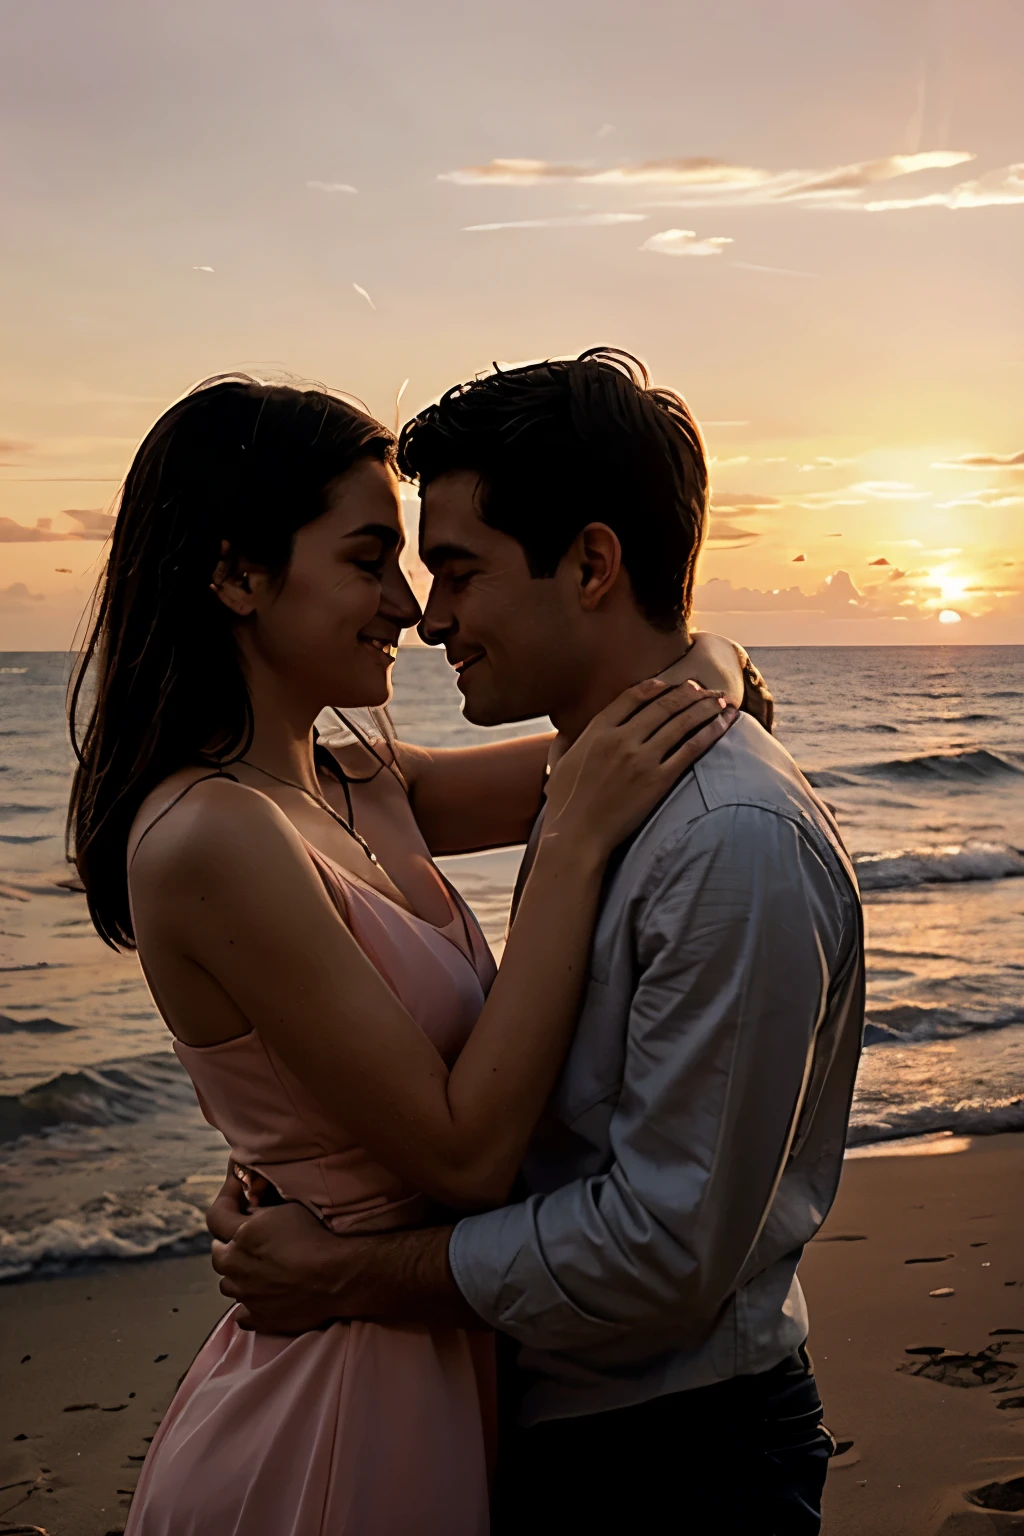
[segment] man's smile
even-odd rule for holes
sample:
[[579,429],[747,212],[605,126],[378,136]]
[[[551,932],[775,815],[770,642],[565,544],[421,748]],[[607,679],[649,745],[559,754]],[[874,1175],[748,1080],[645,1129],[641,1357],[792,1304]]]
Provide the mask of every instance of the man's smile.
[[485,656],[486,652],[482,648],[456,660],[449,656],[449,662],[460,678],[468,669]]

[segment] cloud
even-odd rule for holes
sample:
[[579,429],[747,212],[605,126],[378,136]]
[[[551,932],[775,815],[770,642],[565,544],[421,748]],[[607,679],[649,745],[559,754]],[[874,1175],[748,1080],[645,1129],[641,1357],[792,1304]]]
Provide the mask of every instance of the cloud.
[[0,611],[24,607],[31,603],[43,602],[43,594],[31,593],[25,584],[18,582],[0,590]]
[[800,507],[813,510],[861,506],[865,505],[866,501],[864,495],[852,495],[851,488],[802,493],[797,503]]
[[730,264],[733,268],[757,272],[800,277],[818,277],[823,274],[816,273],[801,269],[790,269],[742,261],[735,261]]
[[40,518],[34,527],[29,527],[6,517],[0,517],[0,543],[31,543],[94,540],[104,540],[113,528],[114,518],[110,515],[98,510],[84,511],[69,511],[62,514],[79,523],[78,528],[67,531],[53,531],[51,518]]
[[1024,449],[1018,452],[1006,455],[987,453],[978,453],[963,455],[951,461],[936,463],[932,467],[938,469],[1012,468],[1024,467]]
[[352,285],[354,291],[364,299],[372,310],[376,310],[376,306],[366,289],[357,283],[353,282]]
[[209,265],[194,265],[191,270],[206,273],[214,273],[215,269]]
[[535,229],[609,226],[645,221],[648,216],[640,213],[620,212],[593,213],[485,223],[464,227],[465,232],[489,232],[511,229]]
[[794,557],[791,563],[802,563],[806,561],[806,555],[802,553]]
[[52,533],[49,528],[37,526],[31,528],[20,524],[7,517],[0,517],[0,543],[27,543],[59,541],[76,535]]
[[712,493],[713,510],[741,514],[769,510],[781,504],[777,497],[759,493],[743,493],[723,491]]
[[896,199],[868,202],[861,205],[867,211],[872,213],[898,211],[926,207],[941,207],[952,210],[973,209],[1024,203],[1024,161],[989,172],[977,179],[961,183],[945,192],[935,193],[916,198]]
[[31,451],[33,444],[24,441],[9,439],[0,439],[0,467],[11,467],[19,462],[21,456]]
[[306,189],[332,194],[356,194],[358,189],[350,184],[338,182],[328,182],[320,180],[307,180]]
[[[798,585],[766,591],[754,588],[733,587],[729,580],[718,578],[697,586],[695,593],[695,607],[699,613],[749,613],[800,612],[813,613],[834,619],[852,621],[879,619],[914,621],[934,620],[938,608],[945,606],[938,584],[907,594],[906,588],[893,587],[893,581],[907,573],[899,572],[876,585],[859,589],[847,571],[837,570],[810,593],[805,593]],[[1005,602],[999,611],[1006,611]]]
[[714,515],[709,523],[708,544],[738,548],[746,547],[758,541],[761,536],[758,532],[727,521],[719,521]]
[[667,229],[648,238],[639,249],[676,257],[688,256],[697,257],[720,256],[727,245],[733,243],[732,237],[710,237],[699,240],[693,230]]
[[70,518],[78,523],[82,531],[80,536],[89,539],[104,539],[112,532],[115,520],[114,515],[99,509],[88,509],[86,510],[66,510],[62,515]]
[[715,578],[696,588],[695,605],[700,612],[839,611],[847,617],[845,610],[860,603],[861,595],[846,572],[838,571],[821,583],[814,594],[806,594],[797,586],[769,591],[740,587],[735,589],[728,579]]
[[1000,508],[1024,504],[1024,496],[996,488],[989,488],[970,492],[959,498],[935,504],[942,509],[965,507]]
[[786,202],[807,202],[830,206],[867,206],[856,199],[868,188],[910,174],[951,168],[974,158],[970,152],[940,150],[907,155],[894,155],[821,169],[771,170],[710,157],[677,157],[597,169],[577,164],[506,158],[442,173],[439,179],[459,184],[527,186],[570,183],[603,186],[672,189],[679,196],[674,206],[715,207]]
[[889,567],[891,563],[884,557],[880,557],[867,563],[871,566],[878,567]]
[[485,165],[472,166],[440,174],[437,179],[465,185],[534,185],[547,181],[566,182],[583,181],[588,178],[587,169],[576,165],[554,164],[542,160],[518,158],[493,159]]
[[920,490],[910,483],[895,481],[864,481],[849,488],[854,492],[861,492],[873,499],[899,501],[917,501],[928,499],[932,493],[926,490]]
[[815,456],[814,460],[796,465],[797,473],[806,473],[826,469],[832,469],[850,464],[854,460],[847,458],[838,459],[830,456]]

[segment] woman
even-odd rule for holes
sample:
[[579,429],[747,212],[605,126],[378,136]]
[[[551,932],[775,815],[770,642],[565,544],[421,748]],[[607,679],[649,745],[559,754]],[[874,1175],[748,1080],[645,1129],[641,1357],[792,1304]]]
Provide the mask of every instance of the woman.
[[[71,707],[81,707],[83,677],[96,673],[70,814],[75,856],[98,932],[111,944],[137,947],[149,985],[208,1119],[224,1133],[237,1160],[338,1230],[379,1230],[428,1220],[437,1203],[471,1209],[504,1199],[569,1042],[606,858],[732,720],[721,696],[649,680],[628,691],[593,722],[550,774],[543,834],[498,979],[478,926],[432,863],[429,851],[519,841],[537,810],[549,738],[478,749],[473,755],[473,795],[465,796],[466,755],[405,754],[410,781],[389,770],[352,774],[352,749],[315,767],[313,722],[328,704],[383,705],[398,636],[420,613],[397,562],[403,536],[390,433],[358,409],[330,395],[223,378],[175,404],[148,434],[126,479],[97,617]],[[260,1337],[238,1330],[230,1313],[203,1347],[153,1441],[127,1528],[135,1536],[184,1532],[272,1536],[483,1533],[487,1527],[488,1352],[485,1339],[455,1329],[341,1324],[297,1338]]]

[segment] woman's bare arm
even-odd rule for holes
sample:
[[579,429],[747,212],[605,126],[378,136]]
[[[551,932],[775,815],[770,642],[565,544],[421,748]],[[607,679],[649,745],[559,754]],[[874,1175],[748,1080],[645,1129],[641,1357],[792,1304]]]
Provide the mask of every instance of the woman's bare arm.
[[411,807],[432,855],[461,853],[525,843],[540,807],[549,749],[555,734],[549,733],[465,748],[429,749],[398,742],[395,755],[409,789]]
[[[136,908],[148,906],[179,954],[204,970],[313,1095],[380,1160],[410,1184],[460,1207],[493,1203],[505,1197],[566,1050],[579,1001],[605,861],[614,847],[729,724],[715,701],[702,696],[683,711],[663,693],[637,714],[638,703],[657,694],[648,687],[633,702],[631,715],[609,726],[607,710],[586,731],[553,777],[545,829],[501,969],[473,1033],[451,1072],[358,945],[337,913],[292,823],[263,795],[223,781],[203,783],[147,836],[132,869]],[[709,722],[665,762],[662,755],[702,718]]]

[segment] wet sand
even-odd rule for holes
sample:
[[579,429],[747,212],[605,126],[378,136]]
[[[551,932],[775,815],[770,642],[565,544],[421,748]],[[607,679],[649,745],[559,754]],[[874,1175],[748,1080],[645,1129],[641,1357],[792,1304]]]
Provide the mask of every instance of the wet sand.
[[[1024,1135],[978,1138],[947,1155],[863,1157],[848,1161],[839,1198],[822,1234],[805,1256],[802,1273],[812,1315],[811,1348],[826,1404],[826,1421],[845,1449],[829,1468],[824,1531],[832,1536],[992,1536],[1024,1529]],[[181,1375],[224,1306],[205,1258],[184,1258],[134,1264],[0,1287],[0,1534],[42,1530],[50,1536],[101,1536],[122,1530],[141,1458]],[[980,1505],[964,1495],[985,1487]]]

